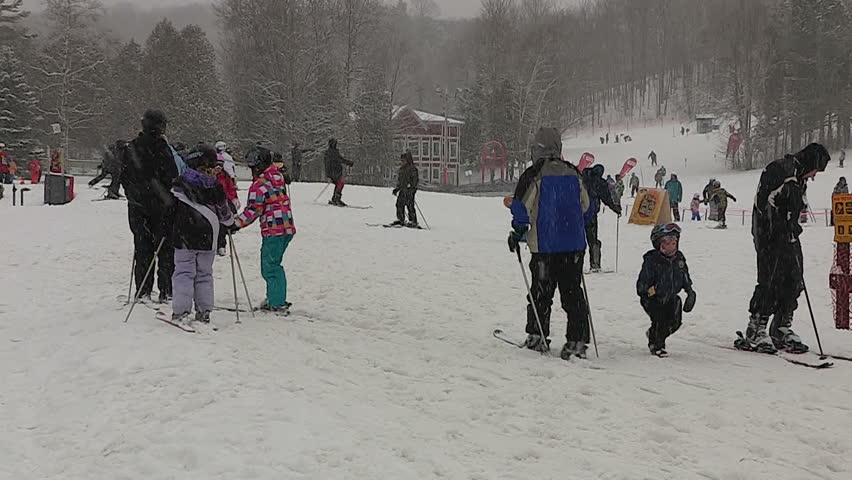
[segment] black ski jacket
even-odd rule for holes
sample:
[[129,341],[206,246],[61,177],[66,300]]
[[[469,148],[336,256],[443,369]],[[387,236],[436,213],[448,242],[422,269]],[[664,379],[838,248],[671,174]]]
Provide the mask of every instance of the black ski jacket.
[[150,215],[158,216],[169,214],[174,204],[174,198],[170,192],[173,180],[178,176],[177,166],[168,144],[164,138],[141,133],[138,137],[131,141],[129,146],[124,150],[123,169],[121,176],[121,184],[124,188],[125,194],[130,203],[140,207]]
[[[637,282],[637,292],[642,302],[657,301],[664,303],[671,301],[681,291],[688,291],[692,289],[692,282],[684,255],[679,251],[672,257],[666,257],[659,249],[653,249],[645,253],[643,264]],[[649,295],[650,287],[654,287],[654,295]]]
[[336,180],[343,176],[343,164],[352,167],[354,163],[342,157],[342,156],[337,148],[333,148],[329,147],[325,152],[324,163],[326,174],[326,176],[334,180]]
[[400,193],[407,194],[411,194],[417,191],[419,180],[419,175],[417,167],[411,163],[407,163],[399,169],[398,176],[398,182],[396,188]]
[[613,211],[619,214],[621,213],[621,207],[614,202],[613,196],[606,181],[603,177],[604,169],[603,165],[596,165],[586,169],[582,173],[583,182],[589,196],[591,207],[591,211],[595,215],[599,212],[601,201]]
[[177,199],[172,222],[174,248],[194,250],[215,250],[217,243],[220,224],[233,225],[234,217],[226,199],[223,187],[215,178],[209,179],[200,179],[200,175],[189,170],[184,176],[178,177],[174,182],[172,192]]

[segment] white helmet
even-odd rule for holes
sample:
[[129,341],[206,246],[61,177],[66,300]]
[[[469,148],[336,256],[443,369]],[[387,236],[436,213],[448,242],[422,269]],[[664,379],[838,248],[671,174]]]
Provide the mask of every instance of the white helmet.
[[223,141],[219,141],[215,143],[215,150],[220,153],[226,150],[227,146],[227,144]]

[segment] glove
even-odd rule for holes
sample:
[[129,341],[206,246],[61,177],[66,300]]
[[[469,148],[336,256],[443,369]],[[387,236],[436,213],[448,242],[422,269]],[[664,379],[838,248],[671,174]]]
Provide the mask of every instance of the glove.
[[235,223],[233,224],[228,226],[224,226],[225,230],[229,233],[234,234],[232,233],[237,233],[240,229],[240,227]]
[[395,197],[399,192],[399,189],[398,188],[394,188],[392,191],[392,193]]
[[513,225],[513,231],[509,233],[508,242],[509,252],[514,253],[519,248],[519,244],[525,240],[525,236],[529,228],[528,226],[519,226]]
[[619,205],[615,212],[619,218],[622,214],[622,209],[620,205]]
[[652,286],[647,290],[647,293],[649,298],[654,296],[656,292],[655,288],[656,287]]
[[688,313],[692,311],[695,305],[696,299],[696,292],[691,289],[687,292],[687,296],[684,302],[683,307],[683,312]]

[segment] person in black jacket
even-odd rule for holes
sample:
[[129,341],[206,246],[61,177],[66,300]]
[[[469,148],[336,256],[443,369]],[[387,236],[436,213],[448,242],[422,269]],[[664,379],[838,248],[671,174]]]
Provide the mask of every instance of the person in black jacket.
[[604,168],[602,165],[596,165],[583,171],[583,183],[588,193],[591,205],[590,210],[590,216],[585,226],[586,236],[589,248],[590,269],[594,272],[598,272],[601,268],[601,243],[598,237],[598,222],[597,215],[600,209],[601,202],[603,203],[619,216],[622,212],[621,206],[615,203],[606,180],[603,178]]
[[123,167],[122,162],[122,158],[125,149],[128,145],[128,141],[118,140],[112,145],[110,145],[103,155],[102,164],[98,167],[101,169],[101,173],[89,182],[89,186],[92,187],[108,176],[111,176],[111,181],[107,189],[105,197],[108,199],[116,199],[120,198],[119,190],[120,186],[120,179]]
[[157,281],[161,303],[170,300],[172,295],[172,276],[174,269],[174,251],[170,233],[171,215],[175,200],[170,191],[173,180],[178,176],[178,170],[170,148],[164,137],[167,125],[165,114],[157,110],[147,110],[142,117],[142,131],[123,152],[121,182],[128,201],[128,219],[134,238],[135,277],[137,292],[143,297],[150,297],[154,280],[153,271],[143,285],[148,267],[153,263],[158,246],[162,242],[157,259]]
[[293,142],[291,153],[292,181],[297,182],[301,182],[302,159],[304,153],[314,152],[313,148],[305,149],[300,148],[299,142]]
[[[679,249],[680,227],[675,223],[664,225],[657,225],[652,229],[651,238],[653,249],[645,253],[642,267],[637,282],[637,291],[641,305],[650,318],[651,326],[646,333],[649,349],[652,354],[659,356],[666,356],[666,339],[681,327],[682,312],[690,312],[694,305],[696,298],[685,257]],[[684,290],[687,294],[687,301],[683,304],[679,295]]]
[[[397,196],[396,206],[397,220],[390,225],[404,225],[413,228],[419,228],[416,212],[415,201],[415,195],[417,191],[419,179],[418,168],[414,165],[412,154],[408,151],[400,155],[401,165],[398,174],[398,182],[392,193]],[[409,223],[405,224],[405,210],[408,210]]]
[[[806,180],[825,170],[830,157],[825,147],[819,144],[812,143],[799,152],[771,162],[761,174],[752,214],[752,234],[757,255],[757,282],[749,307],[750,316],[745,338],[738,338],[733,345],[737,348],[772,353],[780,349],[792,352],[805,352],[809,349],[791,327],[794,312],[798,306],[797,300],[803,288],[803,258],[799,236],[803,232],[798,220],[804,205],[803,198]],[[770,315],[773,319],[767,335],[766,330]]]
[[353,162],[346,159],[341,155],[337,148],[337,140],[333,138],[328,141],[328,148],[325,153],[324,163],[326,174],[330,181],[335,184],[335,187],[332,199],[328,203],[332,205],[344,207],[347,205],[342,201],[342,193],[345,183],[345,178],[343,174],[343,165],[354,166]]

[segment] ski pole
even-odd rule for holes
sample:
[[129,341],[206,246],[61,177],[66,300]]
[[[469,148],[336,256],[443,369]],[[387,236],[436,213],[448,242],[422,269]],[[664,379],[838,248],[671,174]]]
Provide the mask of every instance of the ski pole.
[[228,236],[231,243],[235,261],[240,274],[241,279],[244,286],[244,290],[247,297],[247,302],[249,306],[251,314],[253,318],[255,317],[254,308],[250,298],[250,296],[245,279],[235,244],[232,235],[229,231]]
[[801,262],[797,254],[796,259],[799,266],[800,271],[802,274],[802,284],[806,299],[816,338],[820,354],[820,360],[827,359],[823,351],[813,311],[807,288],[805,282],[803,268]]
[[236,281],[236,272],[234,260],[234,248],[232,238],[229,243],[230,255],[230,259],[232,274],[232,280],[234,297],[236,318],[236,322],[237,324],[241,323],[240,316],[237,286]]
[[581,282],[584,296],[586,303],[589,324],[591,336],[595,350],[596,358],[599,358],[599,354],[596,339],[592,318],[591,309],[589,302],[588,297],[585,280],[585,277],[581,269],[580,276],[581,274]]
[[549,356],[549,346],[545,335],[543,329],[541,321],[531,290],[530,284],[527,278],[526,271],[521,257],[520,246],[517,246],[516,252],[526,288],[527,289],[529,302],[532,307],[541,336],[541,341],[548,345],[547,349],[541,352],[543,354],[547,353]]
[[421,210],[418,203],[416,202],[414,202],[419,214],[421,219],[422,219],[428,230],[431,230],[426,219]]
[[618,270],[619,248],[619,231],[620,227],[619,223],[621,217],[622,216],[618,215],[616,221],[616,247],[615,268],[615,272],[616,274]]
[[141,286],[137,286],[137,292],[134,298],[124,322],[127,323],[132,313],[132,312],[140,297],[144,286],[146,284],[149,277],[153,269],[153,267],[158,257],[158,255],[166,239],[165,235],[161,240],[155,252],[144,277],[143,281]]
[[317,203],[327,189],[331,184],[330,182],[329,182],[316,197],[314,200],[314,203]]
[[129,304],[131,300],[133,280],[134,279],[135,265],[136,263],[135,252],[132,261],[130,280],[129,282],[127,298],[125,304],[125,306]]

